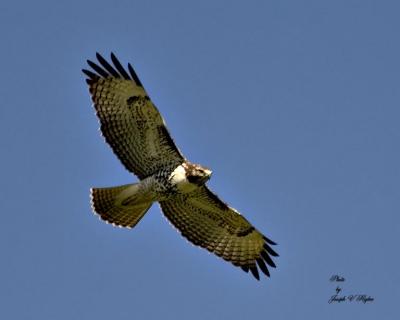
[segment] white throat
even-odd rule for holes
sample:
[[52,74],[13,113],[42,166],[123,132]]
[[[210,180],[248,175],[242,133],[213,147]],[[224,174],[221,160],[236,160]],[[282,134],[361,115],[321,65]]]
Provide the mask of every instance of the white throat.
[[185,168],[181,165],[179,165],[171,174],[169,177],[169,180],[172,184],[177,186],[178,190],[184,193],[190,192],[196,189],[197,187],[196,185],[189,182],[186,177],[186,172]]

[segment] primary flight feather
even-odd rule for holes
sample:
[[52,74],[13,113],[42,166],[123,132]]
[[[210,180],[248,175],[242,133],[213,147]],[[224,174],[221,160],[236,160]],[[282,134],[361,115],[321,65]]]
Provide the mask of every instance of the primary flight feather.
[[276,244],[258,231],[237,211],[219,199],[205,184],[211,176],[211,170],[203,166],[189,162],[182,154],[173,141],[161,115],[147,94],[132,66],[128,63],[128,73],[112,52],[111,64],[97,52],[98,65],[88,59],[87,63],[93,71],[83,69],[95,109],[100,122],[101,131],[106,141],[126,168],[141,180],[137,183],[108,188],[91,188],[92,207],[94,212],[107,222],[117,226],[132,228],[137,224],[154,202],[158,201],[164,214],[175,227],[192,243],[202,247],[241,268],[246,272],[250,271],[259,280],[259,268],[265,275],[270,276],[268,266],[275,268],[275,264],[271,258],[279,255],[270,247]]

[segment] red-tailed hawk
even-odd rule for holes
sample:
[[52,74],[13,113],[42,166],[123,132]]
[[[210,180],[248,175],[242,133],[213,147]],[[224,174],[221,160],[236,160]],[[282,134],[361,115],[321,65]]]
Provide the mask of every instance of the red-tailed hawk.
[[218,198],[206,185],[212,171],[200,165],[190,163],[175,145],[159,112],[150,99],[132,66],[128,64],[128,73],[122,66],[114,54],[110,54],[113,66],[97,53],[99,65],[89,60],[87,62],[94,71],[82,70],[87,77],[86,81],[100,122],[101,131],[106,141],[126,168],[141,180],[137,183],[108,188],[91,188],[92,209],[102,219],[116,226],[131,228],[137,224],[154,202],[158,201],[164,214],[183,236],[194,244],[202,247],[241,268],[246,272],[250,270],[255,278],[259,279],[258,266],[265,275],[270,276],[267,266],[276,267],[270,256],[279,256],[270,246],[275,244],[251,225],[241,214]]

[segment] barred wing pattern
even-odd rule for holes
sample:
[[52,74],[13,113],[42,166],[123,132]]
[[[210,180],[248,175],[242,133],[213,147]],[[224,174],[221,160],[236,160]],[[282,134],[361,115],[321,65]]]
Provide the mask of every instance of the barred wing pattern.
[[258,231],[241,215],[235,210],[223,202],[205,186],[204,186],[189,194],[180,194],[168,201],[161,201],[160,205],[164,214],[169,220],[181,233],[186,238],[195,245],[200,246],[230,262],[234,265],[241,267],[246,273],[250,270],[254,277],[259,280],[259,274],[257,266],[269,277],[270,275],[267,265],[275,269],[275,265],[271,258],[279,255],[270,247],[276,244]]
[[87,81],[97,115],[100,120],[100,128],[105,139],[127,170],[135,174],[142,179],[167,166],[176,167],[184,161],[184,157],[174,143],[169,133],[164,121],[159,112],[148,96],[132,66],[128,64],[129,75],[112,52],[111,57],[114,66],[110,65],[98,52],[96,56],[101,66],[89,60],[87,62],[94,72],[87,70],[82,70],[87,76]]

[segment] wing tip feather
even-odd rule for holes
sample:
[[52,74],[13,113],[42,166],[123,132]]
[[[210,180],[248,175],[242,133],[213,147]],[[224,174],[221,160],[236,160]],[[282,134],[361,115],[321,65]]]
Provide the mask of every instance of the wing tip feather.
[[278,244],[267,237],[263,235],[263,239],[269,244],[273,245],[277,245]]
[[121,78],[121,76],[107,61],[100,53],[96,52],[96,57],[99,62],[110,74],[111,75],[116,78]]
[[94,72],[85,69],[81,70],[91,79],[96,80],[101,77],[107,78],[110,77],[134,81],[137,86],[143,87],[143,86],[132,66],[128,63],[128,69],[131,77],[122,65],[119,60],[112,51],[110,55],[113,66],[97,51],[95,54],[99,64],[96,63],[88,59],[86,61],[91,68]]
[[134,69],[130,63],[128,63],[128,69],[130,74],[132,78],[138,86],[143,87],[142,83],[141,82]]
[[122,65],[116,56],[112,51],[110,55],[111,56],[111,60],[118,71],[124,79],[128,80],[132,80],[129,75],[123,67]]
[[81,69],[82,72],[91,80],[95,80],[99,78],[99,76],[89,70],[85,69]]
[[268,277],[270,277],[270,273],[266,265],[265,264],[263,259],[259,258],[257,260],[256,258],[257,264],[260,268],[263,273]]
[[267,243],[266,244],[265,242],[263,247],[265,250],[266,251],[272,256],[277,257],[279,257],[279,254],[274,251]]
[[252,274],[255,278],[256,279],[259,281],[260,279],[259,273],[256,265],[255,264],[250,266],[249,267],[249,268]]

